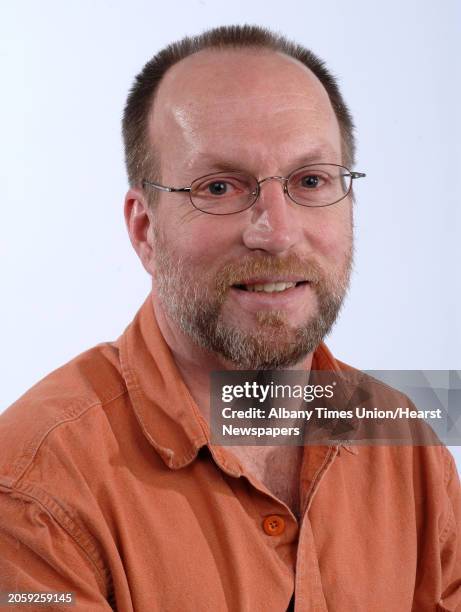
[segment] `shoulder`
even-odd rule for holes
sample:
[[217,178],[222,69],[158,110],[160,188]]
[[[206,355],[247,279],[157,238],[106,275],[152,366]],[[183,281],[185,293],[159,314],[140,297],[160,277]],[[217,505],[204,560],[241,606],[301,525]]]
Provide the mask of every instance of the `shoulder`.
[[[413,473],[414,479],[419,479],[418,474],[432,474],[444,490],[457,476],[457,468],[452,454],[444,443],[443,431],[447,424],[447,410],[434,393],[427,381],[419,380],[415,371],[415,379],[410,381],[404,372],[397,372],[396,383],[389,384],[340,360],[336,360],[337,367],[344,379],[348,390],[347,397],[348,407],[362,406],[367,409],[375,409],[385,415],[381,418],[364,419],[359,422],[359,436],[367,437],[371,448],[376,447],[375,454],[386,455],[407,466]],[[431,397],[432,402],[414,400],[413,393],[405,393],[412,388],[416,397],[422,398]],[[440,413],[436,413],[435,408],[440,408]]]
[[0,416],[0,447],[2,451],[0,461],[0,485],[8,487],[14,486],[34,464],[43,459],[43,455],[52,452],[57,452],[58,447],[70,454],[80,445],[89,444],[91,438],[95,440],[100,435],[107,417],[106,412],[117,398],[122,398],[127,393],[125,383],[120,371],[117,343],[105,343],[96,346],[76,357],[66,364],[51,373],[31,388],[4,412]]

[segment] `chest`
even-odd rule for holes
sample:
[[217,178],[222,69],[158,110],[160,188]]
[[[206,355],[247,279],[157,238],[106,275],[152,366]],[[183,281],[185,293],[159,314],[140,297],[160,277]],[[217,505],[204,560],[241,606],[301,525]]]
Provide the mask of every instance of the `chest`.
[[[145,473],[133,474],[127,469],[107,485],[108,504],[102,514],[112,527],[113,541],[106,541],[103,557],[110,558],[112,573],[119,581],[117,588],[119,609],[178,610],[228,610],[232,612],[278,612],[287,608],[296,580],[297,608],[303,612],[310,610],[337,610],[406,612],[411,609],[416,583],[430,589],[437,576],[437,558],[425,555],[423,546],[419,562],[415,555],[419,549],[414,517],[413,466],[409,465],[407,478],[402,463],[395,462],[395,474],[387,467],[387,479],[403,481],[399,488],[385,488],[380,476],[384,471],[375,446],[372,455],[358,475],[356,457],[348,454],[336,460],[326,474],[322,469],[328,454],[312,448],[303,473],[316,474],[316,493],[307,518],[297,525],[279,503],[265,495],[244,478],[228,475],[205,453],[183,469],[173,470],[148,462]],[[285,494],[289,503],[290,487],[284,486],[277,474],[290,474],[298,462],[296,455],[276,454],[276,448],[263,461],[262,452],[255,454],[245,473],[259,469],[259,479],[281,499]],[[285,520],[285,532],[280,536],[271,536],[263,530],[264,517],[280,514]],[[432,541],[426,532],[431,551],[438,540]],[[424,568],[424,575],[417,576],[418,567]]]
[[277,447],[242,447],[235,453],[246,470],[262,483],[276,497],[285,503],[295,515],[299,517],[300,487],[300,477],[303,449],[299,447],[275,446]]

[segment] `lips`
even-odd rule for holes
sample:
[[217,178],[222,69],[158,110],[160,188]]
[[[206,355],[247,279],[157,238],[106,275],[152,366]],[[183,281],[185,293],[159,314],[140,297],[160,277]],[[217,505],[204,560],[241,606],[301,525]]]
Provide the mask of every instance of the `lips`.
[[233,285],[233,288],[243,291],[253,292],[276,293],[280,293],[297,286],[309,282],[305,280],[289,280],[285,279],[269,280],[258,279],[247,281]]

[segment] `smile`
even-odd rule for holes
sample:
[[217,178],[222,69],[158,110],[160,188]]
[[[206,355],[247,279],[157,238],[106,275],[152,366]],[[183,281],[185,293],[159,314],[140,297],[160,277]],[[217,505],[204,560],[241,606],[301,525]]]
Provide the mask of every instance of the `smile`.
[[304,284],[308,283],[308,281],[277,281],[275,282],[268,282],[262,283],[252,282],[233,285],[233,288],[243,291],[254,292],[277,293],[283,292],[290,289],[298,286]]

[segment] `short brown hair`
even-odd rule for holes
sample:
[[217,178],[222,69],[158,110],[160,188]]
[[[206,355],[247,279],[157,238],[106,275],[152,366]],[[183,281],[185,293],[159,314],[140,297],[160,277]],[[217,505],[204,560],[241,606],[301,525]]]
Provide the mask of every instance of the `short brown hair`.
[[181,60],[204,49],[249,48],[261,48],[283,53],[299,61],[311,70],[325,87],[340,126],[342,141],[343,163],[349,166],[354,165],[355,151],[354,126],[351,114],[340,92],[335,78],[326,67],[323,61],[308,49],[262,27],[250,25],[231,25],[210,29],[197,36],[184,38],[170,44],[155,55],[136,77],[128,96],[123,115],[122,128],[125,151],[125,161],[130,186],[140,185],[145,177],[160,179],[155,175],[159,165],[157,160],[151,158],[151,147],[148,140],[148,118],[158,86],[168,69]]

